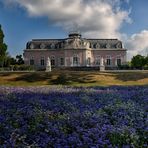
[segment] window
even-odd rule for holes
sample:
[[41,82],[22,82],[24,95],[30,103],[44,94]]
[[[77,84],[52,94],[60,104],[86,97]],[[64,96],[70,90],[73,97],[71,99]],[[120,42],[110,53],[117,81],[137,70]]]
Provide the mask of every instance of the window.
[[117,61],[117,66],[120,66],[121,64],[121,58],[118,58]]
[[91,64],[91,58],[89,56],[87,60],[87,65],[90,66]]
[[64,58],[60,58],[60,65],[63,66],[64,64]]
[[55,66],[55,60],[53,59],[51,59],[51,66]]
[[44,66],[45,64],[45,62],[44,57],[41,57],[41,61],[40,62],[41,66]]
[[95,65],[100,65],[100,61],[101,57],[99,56],[97,56],[95,60]]
[[30,65],[34,65],[34,61],[33,56],[30,60]]
[[96,45],[96,48],[100,48],[100,44],[98,42]]
[[111,59],[107,59],[107,65],[111,65]]
[[111,56],[107,56],[106,63],[109,67],[111,64]]
[[89,48],[92,48],[91,42],[89,45]]
[[93,44],[93,48],[96,48],[96,44]]
[[73,65],[76,66],[79,64],[79,60],[77,56],[74,56],[73,59]]
[[52,43],[50,46],[51,49],[54,49],[55,47],[56,46]]
[[121,55],[118,55],[116,59],[116,66],[120,66],[122,64]]
[[55,57],[53,55],[51,58],[51,66],[55,66]]

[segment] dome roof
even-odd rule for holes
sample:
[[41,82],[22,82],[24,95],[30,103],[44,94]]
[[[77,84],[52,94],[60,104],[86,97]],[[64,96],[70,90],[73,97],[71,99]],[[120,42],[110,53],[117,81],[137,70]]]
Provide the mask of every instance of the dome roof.
[[70,38],[73,37],[71,38],[76,37],[80,38],[81,36],[80,32],[74,31],[72,32],[70,32],[69,35]]

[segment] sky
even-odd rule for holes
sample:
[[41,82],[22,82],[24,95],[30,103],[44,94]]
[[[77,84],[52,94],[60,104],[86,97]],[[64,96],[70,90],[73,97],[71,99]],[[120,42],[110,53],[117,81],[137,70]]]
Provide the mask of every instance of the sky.
[[116,38],[121,39],[123,43],[128,52],[126,53],[128,54],[127,59],[130,60],[133,56],[137,54],[141,54],[145,56],[148,54],[148,18],[147,20],[148,12],[148,0],[0,0],[0,23],[2,27],[5,37],[4,41],[8,46],[8,51],[12,57],[18,54],[22,54],[27,42],[33,39],[37,39],[66,38],[69,32],[74,30],[80,31],[83,37],[90,38],[99,38],[103,39],[107,38]]

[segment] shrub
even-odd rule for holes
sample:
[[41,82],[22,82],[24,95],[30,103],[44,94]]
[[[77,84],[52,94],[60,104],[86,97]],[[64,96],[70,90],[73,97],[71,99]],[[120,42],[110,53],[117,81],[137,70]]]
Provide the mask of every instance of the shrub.
[[33,66],[23,65],[11,65],[10,68],[11,70],[16,71],[30,71],[34,70],[34,67]]

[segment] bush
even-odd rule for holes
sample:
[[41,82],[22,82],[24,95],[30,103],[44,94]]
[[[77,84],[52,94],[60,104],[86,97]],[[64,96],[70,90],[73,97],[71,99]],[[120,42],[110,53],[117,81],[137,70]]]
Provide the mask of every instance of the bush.
[[8,67],[2,67],[4,68],[0,68],[0,71],[10,71],[10,68]]
[[16,71],[30,71],[34,70],[34,67],[33,66],[23,65],[11,65],[10,68],[11,70]]
[[128,70],[132,68],[127,64],[123,64],[125,65],[121,65],[117,67],[121,70]]
[[145,70],[148,70],[148,65],[146,65],[142,68]]
[[61,74],[54,80],[52,80],[53,84],[63,84],[61,85],[69,84],[67,76],[65,74]]

